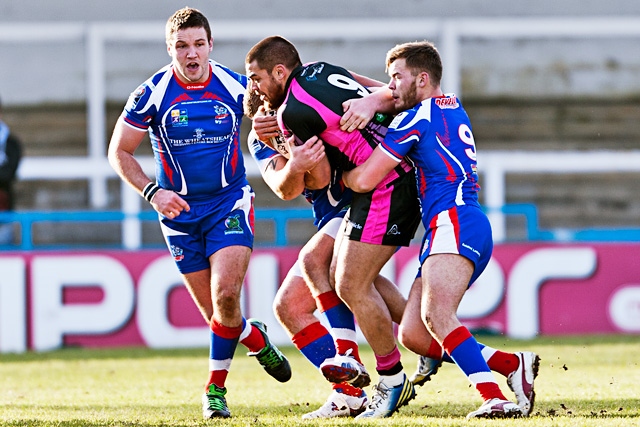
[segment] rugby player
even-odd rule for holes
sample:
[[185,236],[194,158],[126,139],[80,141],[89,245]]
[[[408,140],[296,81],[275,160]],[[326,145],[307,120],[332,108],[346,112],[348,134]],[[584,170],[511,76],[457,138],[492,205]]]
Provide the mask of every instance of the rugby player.
[[[407,347],[437,360],[430,368],[437,370],[437,361],[445,356],[457,364],[482,397],[483,403],[477,410],[468,414],[468,418],[516,417],[529,414],[533,407],[535,395],[533,385],[539,362],[538,356],[531,352],[505,353],[480,345],[457,317],[458,306],[466,290],[484,270],[491,256],[493,245],[490,222],[479,205],[476,147],[469,119],[458,98],[452,94],[444,94],[441,89],[442,63],[437,49],[431,42],[414,42],[396,46],[387,53],[386,65],[390,80],[389,87],[398,110],[406,110],[395,117],[384,139],[361,165],[343,174],[344,182],[356,192],[367,193],[385,179],[385,175],[408,157],[415,163],[425,231],[420,252],[421,278],[414,283],[401,325],[401,342]],[[518,405],[507,400],[498,385],[485,358],[492,361],[493,368],[508,376],[508,383],[517,396]]]
[[[210,59],[213,42],[210,26],[206,17],[196,9],[185,7],[172,14],[166,25],[166,46],[172,62],[157,72],[132,93],[114,129],[108,152],[109,161],[120,177],[146,199],[158,213],[160,225],[167,245],[188,290],[210,329],[209,375],[202,400],[204,418],[229,417],[225,383],[237,343],[242,343],[272,377],[281,382],[288,381],[292,374],[288,361],[268,339],[265,326],[261,321],[245,319],[241,310],[240,295],[254,240],[254,193],[247,180],[239,138],[247,78]],[[148,131],[156,163],[156,180],[149,179],[133,155]]]
[[[296,347],[317,369],[327,371],[327,376],[333,383],[333,390],[324,404],[318,409],[303,415],[303,419],[343,417],[357,416],[366,409],[369,399],[362,388],[370,383],[370,376],[360,361],[353,315],[331,286],[329,277],[335,237],[351,200],[351,191],[343,186],[340,171],[331,171],[325,155],[323,143],[315,136],[298,147],[292,141],[280,152],[270,145],[270,141],[262,142],[252,130],[248,141],[250,153],[259,166],[263,179],[280,199],[290,200],[302,194],[311,204],[318,231],[301,250],[299,258],[289,272],[278,290],[274,303],[274,312]],[[374,282],[388,306],[396,323],[400,323],[406,301],[393,283],[379,275]],[[265,111],[256,100],[259,96],[253,92],[245,95],[245,115],[252,118],[256,115],[266,117]],[[330,333],[314,314],[317,309],[322,313],[329,325]],[[340,363],[343,358],[346,364]]]
[[[354,194],[346,221],[347,226],[337,235],[332,268],[336,292],[353,313],[376,358],[376,369],[380,378],[370,405],[356,418],[373,418],[388,417],[415,397],[415,390],[403,371],[400,354],[395,339],[391,313],[379,291],[373,284],[381,269],[400,246],[408,246],[419,224],[420,212],[413,166],[403,161],[372,191],[366,194]],[[346,69],[324,62],[319,62],[303,65],[294,44],[279,36],[265,38],[252,47],[246,56],[245,65],[252,89],[260,93],[273,108],[278,108],[278,122],[286,137],[292,136],[299,144],[316,135],[325,143],[325,151],[332,168],[341,171],[349,170],[366,160],[386,132],[389,119],[383,115],[378,115],[366,123],[357,123],[358,131],[350,132],[341,128],[340,121],[344,113],[343,101],[368,95],[369,91]]]

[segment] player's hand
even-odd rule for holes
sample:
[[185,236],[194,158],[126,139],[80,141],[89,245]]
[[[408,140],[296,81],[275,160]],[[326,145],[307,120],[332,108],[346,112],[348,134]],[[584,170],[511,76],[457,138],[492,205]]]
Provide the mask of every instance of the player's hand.
[[301,171],[309,171],[316,167],[326,156],[323,141],[316,136],[312,137],[300,145],[296,145],[295,140],[295,136],[292,136],[286,139],[288,146],[289,144],[291,156],[289,160],[291,163],[290,167],[294,168]]
[[357,129],[363,129],[374,116],[376,113],[376,106],[365,97],[363,98],[350,99],[342,103],[344,113],[340,121],[341,130],[351,132]]
[[264,107],[260,107],[258,111],[254,117],[252,121],[252,128],[260,140],[268,144],[270,143],[270,138],[278,137],[278,131],[279,129],[276,115],[270,115],[265,113]]
[[190,205],[176,193],[170,190],[160,189],[153,197],[151,203],[155,210],[164,216],[170,219],[173,219],[180,215],[181,211],[190,211]]

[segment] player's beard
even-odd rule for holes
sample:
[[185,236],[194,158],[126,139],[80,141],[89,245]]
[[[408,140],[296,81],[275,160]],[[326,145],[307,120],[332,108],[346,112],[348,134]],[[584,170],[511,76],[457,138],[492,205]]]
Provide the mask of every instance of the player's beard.
[[415,81],[413,81],[408,89],[403,93],[401,95],[398,99],[399,102],[396,108],[398,111],[402,111],[410,109],[417,105],[420,101],[417,94],[417,86]]
[[280,84],[270,75],[270,88],[269,92],[266,97],[270,107],[275,110],[279,108],[283,103],[286,97],[285,89],[284,88],[284,84]]

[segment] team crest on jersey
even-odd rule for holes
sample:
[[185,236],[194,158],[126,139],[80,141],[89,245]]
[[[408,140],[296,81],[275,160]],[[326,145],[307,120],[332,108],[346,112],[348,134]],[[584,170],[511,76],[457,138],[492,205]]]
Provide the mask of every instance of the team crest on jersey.
[[173,245],[170,246],[170,251],[175,261],[182,261],[184,258],[183,249]]
[[127,105],[125,108],[128,110],[132,110],[137,104],[146,91],[146,89],[144,85],[140,85],[134,92],[130,94]]
[[216,124],[221,124],[229,115],[227,108],[223,106],[219,105],[215,105],[213,108],[215,113],[214,120]]
[[435,104],[441,108],[442,109],[455,109],[459,107],[459,104],[456,96],[450,96],[448,97],[443,97],[435,98],[434,100]]
[[188,126],[188,113],[186,109],[175,109],[171,111],[171,122],[172,126],[177,127],[183,127]]
[[240,224],[239,215],[232,215],[234,216],[229,216],[225,221],[225,226],[226,228],[224,232],[225,235],[232,234],[243,234],[244,232]]

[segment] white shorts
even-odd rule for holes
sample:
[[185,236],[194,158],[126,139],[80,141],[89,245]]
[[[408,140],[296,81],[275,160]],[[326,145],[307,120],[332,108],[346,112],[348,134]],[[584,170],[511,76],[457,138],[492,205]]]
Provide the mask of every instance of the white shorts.
[[[321,232],[335,240],[336,237],[341,227],[343,221],[343,217],[334,217],[317,232]],[[297,259],[295,263],[290,269],[288,275],[291,275],[299,277],[303,277],[303,275]]]

